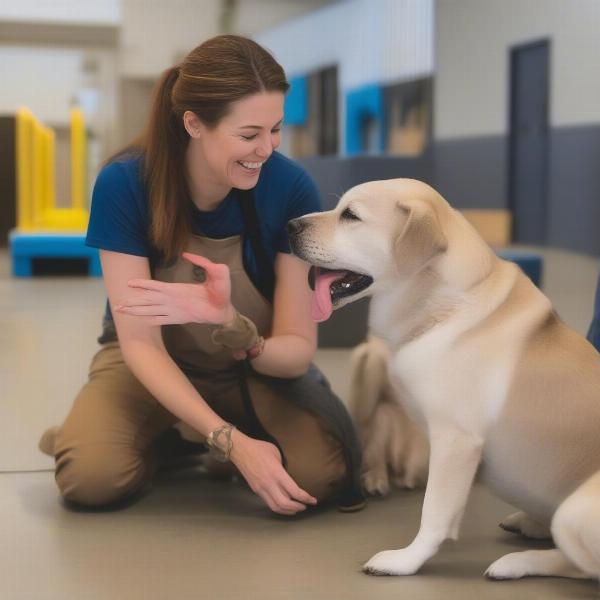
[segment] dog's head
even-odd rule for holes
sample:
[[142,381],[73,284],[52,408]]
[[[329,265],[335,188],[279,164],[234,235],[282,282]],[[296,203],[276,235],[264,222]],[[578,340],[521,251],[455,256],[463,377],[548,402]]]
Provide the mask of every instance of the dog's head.
[[371,294],[375,289],[416,275],[446,250],[447,242],[441,223],[440,215],[450,207],[429,185],[408,178],[363,183],[346,192],[334,210],[310,214],[288,222],[288,231],[292,250],[297,256],[313,265],[309,278],[314,291],[313,318],[318,321],[327,320],[333,310]]

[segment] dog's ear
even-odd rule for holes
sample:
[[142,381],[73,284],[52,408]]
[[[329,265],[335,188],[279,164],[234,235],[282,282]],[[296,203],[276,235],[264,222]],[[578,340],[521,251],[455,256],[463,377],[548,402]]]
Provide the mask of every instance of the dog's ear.
[[445,251],[447,247],[447,239],[442,230],[439,219],[432,207],[423,202],[414,203],[398,202],[396,210],[400,211],[400,224],[398,234],[394,243],[394,256],[399,273],[404,277],[409,277],[419,272],[436,256]]

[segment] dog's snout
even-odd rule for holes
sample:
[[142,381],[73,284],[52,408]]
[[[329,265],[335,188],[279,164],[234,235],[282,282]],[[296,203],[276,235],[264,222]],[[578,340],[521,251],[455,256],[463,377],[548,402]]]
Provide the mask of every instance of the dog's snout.
[[287,229],[288,235],[298,235],[301,231],[305,229],[307,224],[305,220],[301,218],[291,219],[287,224]]

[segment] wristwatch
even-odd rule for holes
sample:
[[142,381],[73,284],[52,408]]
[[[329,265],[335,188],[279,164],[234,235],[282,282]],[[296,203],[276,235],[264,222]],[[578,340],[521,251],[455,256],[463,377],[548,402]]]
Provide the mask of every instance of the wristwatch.
[[206,439],[206,443],[209,449],[210,455],[219,462],[225,462],[229,461],[233,443],[231,439],[232,432],[235,426],[227,422],[226,424],[209,433]]

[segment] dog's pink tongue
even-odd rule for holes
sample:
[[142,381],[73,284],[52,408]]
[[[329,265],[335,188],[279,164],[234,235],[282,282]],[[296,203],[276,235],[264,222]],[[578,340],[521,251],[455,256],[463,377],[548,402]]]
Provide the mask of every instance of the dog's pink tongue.
[[311,315],[314,321],[319,322],[326,321],[331,315],[333,310],[330,291],[330,287],[333,282],[342,278],[347,273],[344,271],[335,271],[322,273],[317,270],[315,282],[315,290],[312,301],[311,310]]

